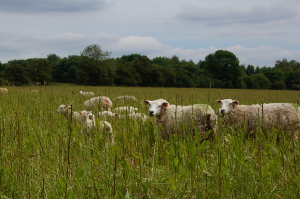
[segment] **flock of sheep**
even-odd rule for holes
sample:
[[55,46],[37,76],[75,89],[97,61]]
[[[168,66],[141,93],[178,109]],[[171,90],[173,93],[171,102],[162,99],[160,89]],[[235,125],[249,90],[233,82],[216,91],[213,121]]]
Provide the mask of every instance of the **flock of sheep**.
[[[220,104],[221,108],[215,113],[211,106],[204,104],[196,104],[188,106],[172,105],[167,100],[161,99],[155,100],[144,100],[143,103],[149,107],[148,113],[150,117],[154,118],[154,122],[157,128],[159,137],[169,141],[170,134],[176,134],[181,135],[185,132],[189,132],[192,137],[198,131],[203,139],[212,139],[218,130],[217,120],[221,122],[225,125],[230,125],[233,129],[244,128],[248,135],[253,134],[259,129],[263,129],[263,131],[268,132],[272,129],[278,129],[290,135],[293,139],[297,140],[300,128],[300,108],[297,104],[283,103],[278,103],[247,105],[240,105],[238,101],[230,99],[219,100],[215,101]],[[149,117],[142,113],[136,113],[137,108],[129,106],[118,107],[112,110],[113,103],[107,96],[97,96],[85,101],[83,105],[84,111],[71,111],[69,105],[60,105],[56,112],[62,114],[69,119],[71,114],[74,121],[80,123],[82,133],[87,134],[96,129],[101,132],[105,131],[109,133],[109,141],[114,144],[114,135],[112,125],[105,119],[124,119],[129,117],[134,120],[141,122],[147,121]],[[136,97],[129,95],[114,98],[113,101],[116,100],[136,101]],[[80,95],[91,97],[95,93],[79,91]],[[96,117],[101,119],[98,125],[96,123]],[[93,111],[98,111],[94,116]],[[207,132],[210,134],[206,137]]]

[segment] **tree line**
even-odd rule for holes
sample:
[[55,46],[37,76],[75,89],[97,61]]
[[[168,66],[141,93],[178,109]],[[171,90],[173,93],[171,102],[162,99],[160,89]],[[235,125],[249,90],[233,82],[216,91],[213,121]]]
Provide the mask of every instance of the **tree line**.
[[230,88],[259,89],[285,89],[300,90],[300,63],[294,60],[289,61],[285,59],[275,61],[274,67],[262,67],[250,65],[241,65],[237,57],[231,52],[224,50],[218,50],[214,53],[208,55],[197,63],[191,61],[181,60],[175,55],[170,58],[166,57],[158,57],[151,59],[144,55],[136,54],[126,55],[116,58],[110,58],[110,52],[103,51],[99,45],[94,44],[87,47],[78,55],[72,55],[62,58],[54,54],[50,54],[45,58],[33,58],[25,60],[11,60],[6,63],[0,63],[0,84],[5,85],[14,85],[18,86],[34,84],[68,83],[81,85],[102,86],[168,87]]

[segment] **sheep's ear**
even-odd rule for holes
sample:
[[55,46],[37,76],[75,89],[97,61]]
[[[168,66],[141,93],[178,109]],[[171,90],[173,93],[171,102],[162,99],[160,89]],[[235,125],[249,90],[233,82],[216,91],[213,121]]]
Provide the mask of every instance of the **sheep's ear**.
[[165,102],[161,104],[163,105],[161,106],[168,107],[168,102]]
[[221,100],[216,100],[217,103],[221,103]]
[[145,100],[142,102],[146,105],[150,104],[150,101],[149,100]]
[[233,103],[234,105],[238,105],[240,103],[236,100],[234,100]]

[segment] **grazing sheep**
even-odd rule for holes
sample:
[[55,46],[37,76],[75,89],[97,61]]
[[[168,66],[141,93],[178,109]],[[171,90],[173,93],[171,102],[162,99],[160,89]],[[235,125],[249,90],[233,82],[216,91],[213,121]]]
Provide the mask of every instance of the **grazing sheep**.
[[90,110],[97,109],[103,111],[101,110],[110,111],[111,107],[112,107],[112,103],[110,99],[111,98],[109,98],[105,96],[97,96],[99,97],[95,97],[88,100],[84,102],[84,109]]
[[167,140],[169,139],[169,135],[175,133],[179,134],[183,131],[185,126],[193,129],[192,131],[196,130],[204,137],[206,130],[212,130],[211,135],[215,134],[216,128],[215,124],[217,119],[214,111],[209,105],[205,104],[197,104],[189,106],[182,106],[170,105],[169,102],[163,99],[159,99],[154,101],[146,100],[143,101],[145,105],[149,105],[149,115],[155,117],[155,122],[159,130],[159,136]]
[[8,89],[6,88],[0,88],[0,92],[3,94],[4,94],[8,93]]
[[99,112],[97,116],[101,119],[114,118],[118,116],[118,113],[114,113],[110,111],[101,111],[103,112]]
[[263,127],[264,132],[266,132],[273,128],[279,129],[285,132],[290,135],[293,139],[297,139],[297,135],[299,134],[300,126],[300,107],[289,103],[274,103],[258,105],[259,104],[251,105],[239,105],[238,101],[230,99],[226,99],[222,100],[216,100],[216,102],[221,104],[221,108],[219,110],[220,115],[224,120],[228,124],[232,124],[236,128],[243,127],[245,124],[246,130],[246,134],[248,135],[252,133],[255,133],[259,126]]
[[[69,119],[68,115],[71,114],[71,110],[69,108],[72,106],[62,104],[62,105],[59,106],[56,112],[59,114],[63,114],[67,120],[68,119]],[[81,122],[81,116],[79,112],[77,111],[73,111],[72,114],[72,118],[77,122]]]
[[38,93],[40,91],[36,90],[31,90],[31,93]]
[[114,144],[114,137],[111,124],[109,122],[105,121],[100,121],[99,123],[99,127],[98,129],[96,123],[95,116],[90,112],[92,111],[80,111],[81,119],[81,132],[85,135],[96,129],[97,129],[101,132],[108,132],[109,134],[109,139],[112,144]]
[[120,113],[129,113],[127,114],[131,113],[135,113],[135,111],[139,111],[137,110],[139,109],[131,106],[126,106],[122,107],[118,107],[114,109],[115,112]]
[[128,116],[128,117],[136,121],[144,123],[148,118],[149,117],[142,113],[131,113],[126,115]]
[[90,97],[94,96],[94,93],[92,92],[88,92],[78,91],[79,94],[85,97]]
[[117,101],[117,100],[125,102],[136,102],[136,100],[135,96],[129,95],[123,95],[125,96],[120,96],[113,99],[113,101]]

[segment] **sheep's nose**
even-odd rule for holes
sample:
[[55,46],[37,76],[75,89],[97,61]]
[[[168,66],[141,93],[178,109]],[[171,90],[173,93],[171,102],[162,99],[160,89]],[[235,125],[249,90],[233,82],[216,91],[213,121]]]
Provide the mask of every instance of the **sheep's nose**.
[[149,111],[149,114],[152,115],[154,114],[154,111]]
[[221,110],[221,114],[225,114],[225,110]]

